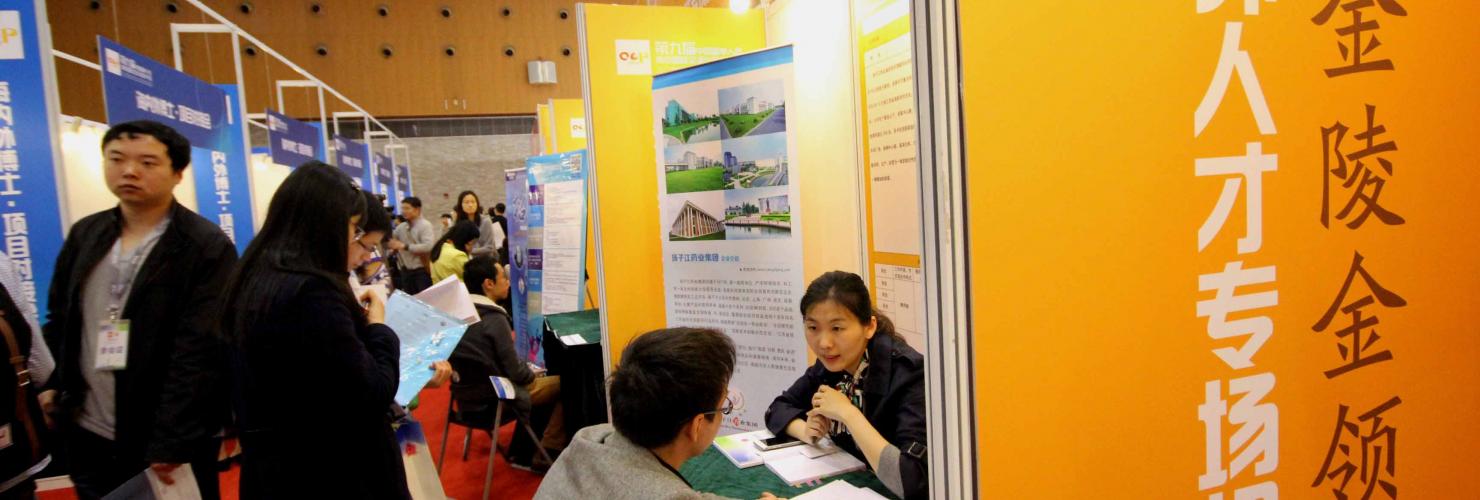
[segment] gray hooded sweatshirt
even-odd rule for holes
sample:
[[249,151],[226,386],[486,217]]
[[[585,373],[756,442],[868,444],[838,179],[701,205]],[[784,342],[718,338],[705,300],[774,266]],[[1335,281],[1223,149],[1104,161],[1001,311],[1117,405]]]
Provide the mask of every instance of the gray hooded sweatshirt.
[[695,491],[684,479],[657,458],[652,452],[633,443],[618,433],[610,423],[585,428],[576,433],[571,442],[545,476],[535,496],[536,500],[650,499],[659,500],[722,500],[727,498]]

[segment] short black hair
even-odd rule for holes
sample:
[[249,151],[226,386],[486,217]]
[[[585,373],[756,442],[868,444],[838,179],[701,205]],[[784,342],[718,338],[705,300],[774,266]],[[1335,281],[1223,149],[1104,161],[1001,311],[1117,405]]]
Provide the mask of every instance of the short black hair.
[[450,213],[442,213],[440,218],[447,219],[452,219],[453,215]]
[[362,191],[361,194],[365,200],[366,210],[361,214],[363,215],[360,222],[360,227],[367,233],[378,231],[388,235],[392,229],[389,215],[379,203],[375,195],[367,191]]
[[503,203],[499,203],[495,204],[494,209],[495,210],[499,213],[501,213],[505,212],[506,208],[505,204]]
[[103,136],[100,147],[106,152],[107,145],[118,139],[134,139],[140,136],[147,136],[155,138],[165,146],[173,171],[180,172],[189,166],[191,162],[191,145],[188,139],[172,128],[164,124],[150,120],[137,120],[113,125]]
[[422,208],[422,201],[418,197],[410,196],[403,199],[401,203],[407,204],[413,207],[418,209]]
[[500,273],[499,267],[493,256],[484,255],[475,257],[467,261],[464,266],[464,283],[469,293],[482,296],[484,292],[482,286],[484,280],[495,280]]
[[610,377],[609,392],[613,426],[627,439],[644,448],[654,449],[672,442],[694,416],[716,410],[716,404],[726,393],[735,366],[735,346],[729,338],[716,330],[695,328],[670,328],[646,333],[636,338],[623,352],[620,364]]

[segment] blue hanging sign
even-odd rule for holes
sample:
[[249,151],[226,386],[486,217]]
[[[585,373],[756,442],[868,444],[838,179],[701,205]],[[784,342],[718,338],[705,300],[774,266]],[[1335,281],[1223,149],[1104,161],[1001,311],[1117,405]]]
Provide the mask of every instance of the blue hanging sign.
[[50,35],[41,31],[46,25],[44,9],[34,0],[0,0],[0,222],[1,250],[10,258],[20,281],[21,290],[7,290],[14,301],[32,304],[43,317],[47,310],[47,294],[55,263],[64,239],[57,178],[60,155],[58,148],[55,101],[48,97],[48,88],[54,88],[55,77],[51,65]]
[[277,164],[295,168],[305,163],[323,158],[320,146],[322,140],[319,130],[313,126],[281,114],[268,110],[267,117],[270,157]]
[[335,164],[355,181],[356,185],[363,190],[366,186],[369,149],[366,145],[357,141],[351,140],[335,134],[333,138],[336,157]]
[[245,122],[236,103],[238,91],[234,85],[212,85],[145,57],[117,43],[99,36],[99,52],[103,65],[102,78],[108,124],[151,119],[171,127],[191,141],[193,170],[198,214],[215,222],[235,245],[239,253],[244,251],[253,236],[253,215],[247,159],[242,128]]
[[394,170],[390,158],[378,153],[372,153],[374,160],[374,166],[375,170],[374,175],[375,181],[374,192],[386,196],[388,201],[393,198]]

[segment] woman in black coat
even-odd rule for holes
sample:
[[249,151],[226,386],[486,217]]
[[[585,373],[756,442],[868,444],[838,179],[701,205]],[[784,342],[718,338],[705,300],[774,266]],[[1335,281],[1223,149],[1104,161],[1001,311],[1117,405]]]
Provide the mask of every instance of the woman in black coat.
[[240,498],[410,498],[401,458],[391,425],[390,410],[398,383],[398,338],[384,323],[384,298],[371,292],[355,297],[345,278],[353,257],[349,248],[365,235],[360,223],[369,208],[348,175],[321,163],[311,162],[295,169],[275,192],[262,230],[251,243],[229,284],[223,328],[229,339],[234,404],[243,447]]
[[825,274],[810,284],[801,302],[808,344],[819,360],[771,404],[766,414],[767,428],[777,436],[786,434],[812,444],[828,438],[841,449],[864,461],[886,487],[904,499],[928,499],[927,438],[924,392],[924,358],[897,334],[888,318],[871,307],[869,291],[859,275],[836,270]]

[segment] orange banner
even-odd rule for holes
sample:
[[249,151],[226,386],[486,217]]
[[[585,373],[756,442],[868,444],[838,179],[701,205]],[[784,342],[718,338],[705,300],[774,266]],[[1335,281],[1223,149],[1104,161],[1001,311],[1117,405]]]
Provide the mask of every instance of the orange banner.
[[982,496],[996,498],[1359,498],[1473,498],[1480,489],[1480,432],[1471,419],[1480,412],[1480,330],[1468,318],[1480,288],[1480,181],[1465,172],[1477,165],[1468,147],[1480,128],[1480,74],[1471,63],[1480,45],[1475,29],[1480,3],[1349,0],[1290,2],[1206,0],[1115,4],[1051,2],[960,2],[972,295]]

